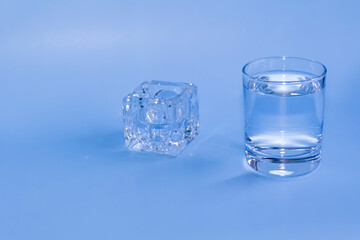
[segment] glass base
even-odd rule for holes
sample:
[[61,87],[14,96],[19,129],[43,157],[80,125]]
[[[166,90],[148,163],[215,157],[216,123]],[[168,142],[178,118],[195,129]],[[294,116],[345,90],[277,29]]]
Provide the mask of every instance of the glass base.
[[318,166],[320,162],[321,156],[320,150],[310,156],[301,157],[293,158],[272,158],[261,156],[256,154],[250,150],[246,150],[246,160],[248,164],[252,169],[261,174],[265,176],[269,176],[281,178],[302,176],[310,173],[314,171]]

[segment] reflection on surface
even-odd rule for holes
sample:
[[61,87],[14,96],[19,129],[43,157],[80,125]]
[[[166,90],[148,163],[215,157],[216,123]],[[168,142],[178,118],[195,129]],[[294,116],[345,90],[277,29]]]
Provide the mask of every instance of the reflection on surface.
[[287,176],[288,176],[294,173],[293,171],[279,170],[270,170],[269,173],[275,175],[282,176],[280,177]]

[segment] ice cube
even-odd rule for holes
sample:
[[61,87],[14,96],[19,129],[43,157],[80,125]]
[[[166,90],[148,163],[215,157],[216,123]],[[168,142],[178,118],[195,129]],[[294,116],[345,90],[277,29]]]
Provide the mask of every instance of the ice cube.
[[199,118],[197,92],[197,87],[190,83],[176,83],[157,81],[146,81],[124,98],[124,112],[123,110],[125,143],[129,150],[154,152],[171,155],[177,155],[198,135],[199,122]]

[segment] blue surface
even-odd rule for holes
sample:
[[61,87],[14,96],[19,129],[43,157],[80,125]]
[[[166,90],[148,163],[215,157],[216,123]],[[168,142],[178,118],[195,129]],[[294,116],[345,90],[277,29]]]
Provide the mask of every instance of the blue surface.
[[[359,90],[360,86],[360,18],[358,1],[236,1],[36,1],[1,0],[0,12],[0,239],[53,239],[165,239],[360,239],[360,163],[358,155],[360,128]],[[298,56],[317,60],[325,64],[328,69],[324,143],[322,164],[316,172],[305,177],[284,181],[278,181],[257,176],[244,168],[241,68],[247,61],[255,58],[279,55]],[[142,81],[149,79],[193,82],[199,87],[201,135],[177,158],[131,153],[124,150],[122,132],[121,99]]]

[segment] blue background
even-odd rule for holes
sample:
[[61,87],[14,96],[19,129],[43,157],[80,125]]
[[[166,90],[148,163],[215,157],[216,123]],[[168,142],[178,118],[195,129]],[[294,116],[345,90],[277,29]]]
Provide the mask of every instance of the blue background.
[[[360,26],[359,1],[156,1],[90,1],[0,0],[0,239],[68,239],[207,239],[360,239],[360,178],[359,174],[360,94]],[[320,61],[328,67],[324,144],[322,164],[316,172],[304,177],[284,181],[274,180],[258,176],[245,169],[244,162],[241,67],[254,58],[283,55],[303,57]],[[177,158],[127,152],[124,148],[121,99],[141,82],[150,79],[192,82],[199,86],[201,127],[201,135]]]

